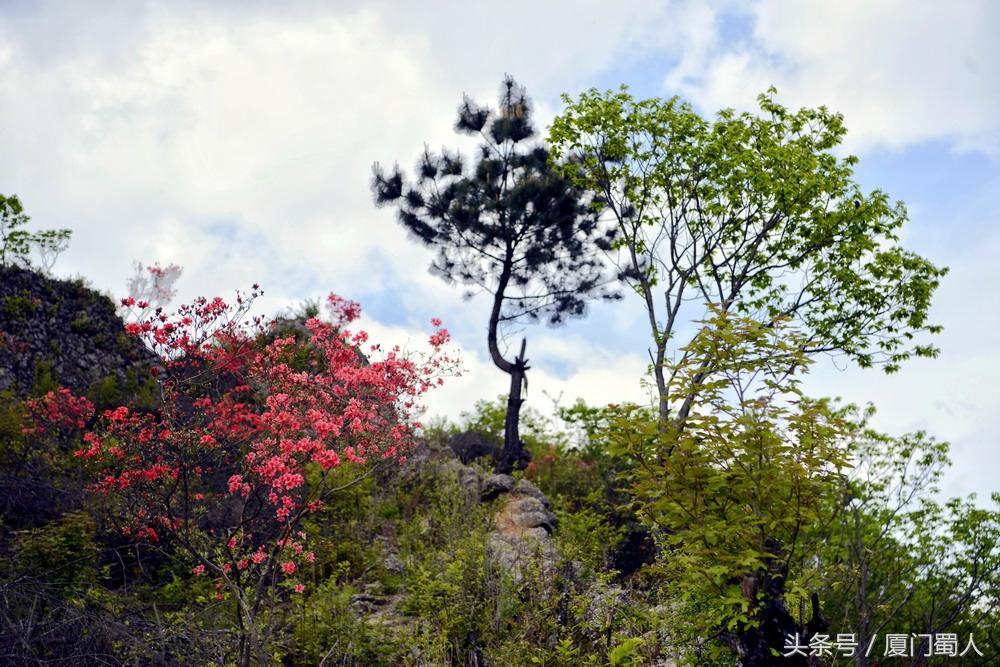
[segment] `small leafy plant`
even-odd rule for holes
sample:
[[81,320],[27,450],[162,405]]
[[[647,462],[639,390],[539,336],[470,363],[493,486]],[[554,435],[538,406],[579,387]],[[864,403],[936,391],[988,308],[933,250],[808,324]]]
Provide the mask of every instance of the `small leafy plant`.
[[[58,257],[67,248],[72,232],[68,229],[44,230],[32,233],[24,229],[30,219],[24,212],[23,206],[17,195],[5,196],[0,193],[0,266],[19,266],[23,268],[37,268],[48,275]],[[36,263],[31,260],[32,252],[37,254]]]

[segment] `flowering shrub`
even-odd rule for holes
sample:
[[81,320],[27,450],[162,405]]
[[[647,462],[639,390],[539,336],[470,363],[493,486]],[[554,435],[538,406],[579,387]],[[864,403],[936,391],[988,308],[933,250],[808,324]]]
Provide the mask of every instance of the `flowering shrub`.
[[49,432],[64,433],[85,428],[94,414],[94,404],[86,397],[76,396],[64,386],[46,393],[41,399],[29,399],[25,405],[29,418],[29,425],[24,427],[23,433],[36,435]]
[[[274,337],[260,318],[247,319],[248,308],[259,292],[256,286],[249,296],[238,295],[234,306],[219,299],[200,299],[169,317],[159,310],[126,326],[129,333],[141,338],[161,359],[162,407],[155,413],[136,412],[124,406],[103,412],[78,453],[98,470],[93,488],[116,504],[125,534],[155,542],[169,541],[194,559],[193,575],[215,577],[218,599],[234,598],[242,632],[240,663],[248,664],[253,654],[260,661],[270,621],[261,619],[266,600],[282,587],[301,594],[305,586],[294,578],[303,565],[314,558],[300,525],[303,517],[322,508],[333,487],[333,470],[354,465],[361,477],[381,462],[403,462],[419,423],[415,419],[420,396],[455,371],[457,362],[444,349],[449,340],[448,330],[438,327],[430,339],[430,352],[416,358],[395,347],[372,360],[365,355],[379,351],[363,331],[351,332],[347,326],[361,314],[359,304],[331,294],[327,303],[333,321],[306,320],[307,335]],[[125,308],[147,309],[147,304],[131,298],[122,301]]]
[[91,421],[94,411],[93,405],[87,398],[75,396],[66,388],[58,387],[40,397],[21,400],[12,392],[0,392],[0,514],[6,532],[10,533],[40,526],[78,508],[85,492],[80,480],[80,465],[66,454],[78,448],[82,434]]

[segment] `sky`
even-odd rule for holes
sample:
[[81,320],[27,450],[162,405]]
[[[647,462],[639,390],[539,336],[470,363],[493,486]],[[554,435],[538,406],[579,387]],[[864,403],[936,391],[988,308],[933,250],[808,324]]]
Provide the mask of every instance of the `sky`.
[[[952,444],[953,467],[943,480],[946,495],[987,494],[1000,489],[1000,390],[1000,340],[1000,207],[1000,2],[965,0],[948,3],[918,0],[803,2],[570,1],[505,3],[349,1],[338,2],[46,1],[1,0],[0,16],[0,193],[19,195],[37,227],[73,229],[72,245],[55,266],[57,275],[86,277],[95,287],[121,297],[135,260],[183,265],[178,302],[201,294],[224,296],[258,281],[266,293],[259,307],[268,313],[334,291],[363,303],[363,325],[376,340],[421,346],[434,316],[444,318],[461,350],[466,372],[428,399],[430,413],[455,417],[480,398],[494,398],[505,390],[505,376],[490,366],[485,350],[486,297],[463,300],[461,290],[427,274],[431,251],[411,241],[389,210],[373,207],[369,187],[372,163],[412,165],[423,147],[464,146],[451,129],[462,94],[491,103],[506,72],[527,86],[542,127],[560,110],[560,94],[628,85],[638,97],[680,95],[709,117],[721,108],[752,109],[756,95],[772,84],[786,106],[825,106],[843,113],[849,132],[843,150],[860,157],[856,178],[865,189],[881,188],[907,204],[911,219],[902,234],[906,246],[951,269],[936,295],[932,319],[944,326],[939,359],[910,361],[895,376],[854,368],[838,359],[820,359],[806,382],[809,392],[878,406],[875,425],[894,434],[920,429]],[[593,404],[645,399],[646,332],[637,300],[592,306],[588,317],[558,329],[526,327],[531,365],[528,404],[544,412],[582,397]]]

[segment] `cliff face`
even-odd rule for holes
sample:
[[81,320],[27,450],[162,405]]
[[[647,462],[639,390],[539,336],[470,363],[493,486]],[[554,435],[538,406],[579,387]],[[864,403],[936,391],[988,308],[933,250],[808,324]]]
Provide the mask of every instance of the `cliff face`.
[[0,267],[0,392],[11,391],[21,396],[45,391],[61,385],[80,395],[89,395],[102,403],[123,398],[123,394],[134,392],[148,376],[146,370],[154,358],[137,340],[125,334],[122,322],[111,299],[75,281],[57,280],[18,267]]

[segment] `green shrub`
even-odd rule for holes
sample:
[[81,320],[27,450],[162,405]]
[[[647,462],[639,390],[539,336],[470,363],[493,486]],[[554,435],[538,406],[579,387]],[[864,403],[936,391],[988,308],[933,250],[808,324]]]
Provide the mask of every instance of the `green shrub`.
[[42,359],[35,362],[32,391],[32,395],[40,397],[59,388],[60,384],[54,370],[54,365],[52,361]]
[[0,300],[0,311],[5,317],[15,321],[23,321],[29,318],[37,312],[41,305],[39,301],[30,297],[19,295],[10,295]]
[[39,528],[27,531],[18,536],[15,543],[15,556],[16,566],[21,575],[28,576],[58,587],[65,596],[91,587],[96,582],[94,528],[94,523],[90,516],[83,512],[73,512]]
[[100,411],[122,405],[124,397],[117,378],[113,375],[109,375],[93,383],[87,392],[87,396],[95,406],[95,410]]
[[409,570],[405,581],[406,599],[400,610],[418,620],[420,651],[429,658],[453,664],[462,661],[478,642],[491,639],[494,622],[501,605],[503,581],[499,574],[490,572],[486,560],[486,533],[481,529],[472,532],[464,539],[445,550],[429,553]]
[[407,638],[394,639],[385,629],[358,618],[350,609],[350,600],[356,589],[337,583],[338,576],[333,576],[316,589],[292,614],[291,624],[292,650],[289,655],[295,665],[317,665],[325,659],[325,664],[366,667],[389,667],[400,664],[394,657],[406,648],[401,645]]
[[611,568],[616,550],[621,542],[624,532],[623,527],[614,525],[607,515],[588,508],[584,507],[574,511],[557,510],[559,522],[556,540],[561,552],[566,558],[580,562],[588,573],[600,572]]
[[80,313],[71,321],[70,326],[71,330],[76,333],[85,333],[90,329],[92,322],[89,314],[85,311]]
[[24,405],[12,391],[0,392],[0,465],[7,469],[23,456],[26,440],[23,430],[26,426]]

